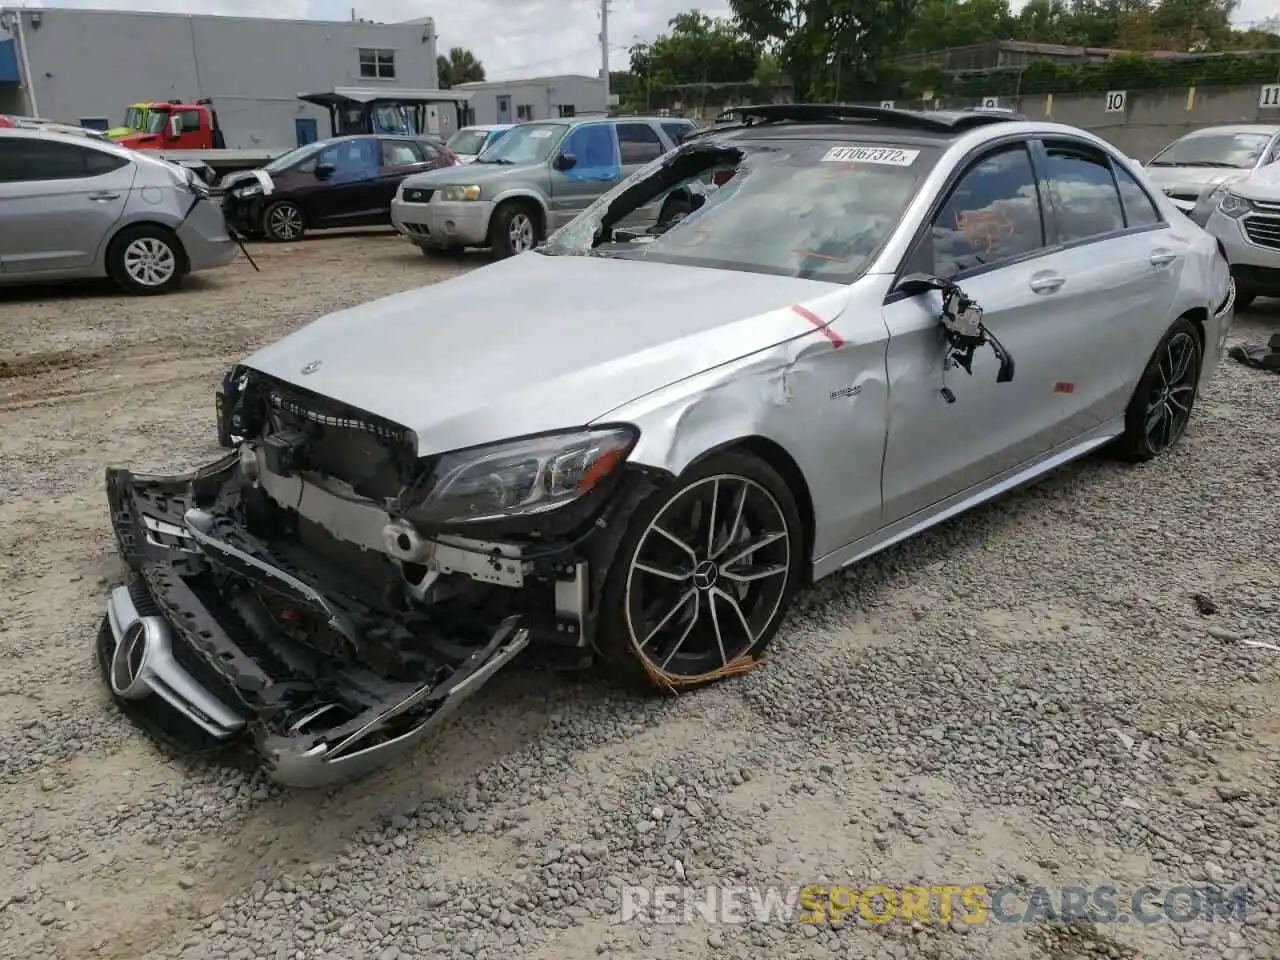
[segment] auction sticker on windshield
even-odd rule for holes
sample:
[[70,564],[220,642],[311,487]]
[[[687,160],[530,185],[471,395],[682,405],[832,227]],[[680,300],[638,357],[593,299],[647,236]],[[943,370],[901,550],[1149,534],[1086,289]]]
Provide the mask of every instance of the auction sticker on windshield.
[[550,137],[552,132],[550,129],[536,129],[529,131],[528,136],[531,139],[542,139]]
[[823,162],[859,163],[907,167],[911,166],[919,156],[920,151],[866,146],[842,146],[832,148],[821,158]]

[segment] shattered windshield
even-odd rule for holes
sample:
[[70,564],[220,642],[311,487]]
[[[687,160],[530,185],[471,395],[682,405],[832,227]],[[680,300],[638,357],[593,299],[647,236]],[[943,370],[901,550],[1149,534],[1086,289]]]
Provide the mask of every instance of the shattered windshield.
[[513,127],[498,141],[489,145],[478,159],[477,163],[509,165],[528,165],[542,163],[547,159],[568,128],[566,124],[546,123],[528,123]]
[[1149,165],[1158,167],[1179,166],[1227,167],[1250,170],[1255,165],[1272,137],[1267,133],[1215,133],[1191,135],[1175,141],[1153,158]]
[[[736,140],[710,138],[695,140],[645,166],[596,201],[537,249],[545,255],[602,256],[846,282],[858,277],[891,234],[937,156],[935,149],[878,143],[784,140]],[[674,190],[692,199],[666,200]]]

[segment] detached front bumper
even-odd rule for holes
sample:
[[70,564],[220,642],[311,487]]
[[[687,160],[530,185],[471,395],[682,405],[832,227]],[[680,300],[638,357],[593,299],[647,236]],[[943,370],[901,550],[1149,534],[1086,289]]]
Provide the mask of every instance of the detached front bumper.
[[329,592],[293,564],[273,556],[269,547],[218,514],[214,501],[233,479],[237,461],[235,454],[194,473],[178,477],[147,477],[116,469],[106,471],[113,528],[121,554],[135,574],[129,585],[111,591],[98,657],[113,698],[153,733],[174,730],[174,715],[186,721],[197,740],[229,743],[247,735],[275,781],[293,787],[316,787],[358,777],[402,755],[437,730],[467,698],[528,645],[530,631],[514,616],[501,621],[486,643],[452,647],[412,682],[389,680],[354,662],[328,656],[281,633],[251,598],[262,588],[342,632],[359,621],[359,601]]

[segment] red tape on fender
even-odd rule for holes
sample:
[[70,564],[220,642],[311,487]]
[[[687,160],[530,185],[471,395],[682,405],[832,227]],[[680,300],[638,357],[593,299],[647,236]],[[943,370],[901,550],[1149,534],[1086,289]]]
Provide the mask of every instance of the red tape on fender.
[[828,322],[824,321],[818,316],[803,306],[795,305],[790,309],[807,320],[814,328],[818,332],[827,338],[832,344],[833,348],[840,348],[844,342],[840,336],[831,329]]

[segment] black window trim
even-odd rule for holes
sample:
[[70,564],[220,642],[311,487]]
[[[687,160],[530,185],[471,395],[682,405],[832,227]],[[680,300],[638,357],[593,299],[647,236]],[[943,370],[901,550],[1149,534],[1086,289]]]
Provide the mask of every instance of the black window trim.
[[[1137,226],[1128,226],[1129,216],[1115,171],[1116,160],[1111,151],[1075,137],[1067,136],[1035,137],[1035,149],[1043,168],[1047,174],[1048,154],[1046,144],[1061,144],[1067,147],[1102,155],[1106,160],[1112,183],[1119,201],[1125,228],[1077,240],[1061,241],[1058,236],[1057,212],[1053,199],[1053,190],[1047,191],[1048,204],[1053,216],[1053,234],[1055,243],[1052,248],[1057,251],[1074,249],[1078,247],[1103,241],[1168,228],[1169,225],[1158,203],[1151,202],[1159,217],[1157,223]],[[1138,179],[1134,177],[1135,182],[1150,202],[1152,198]],[[1044,179],[1047,186],[1047,175]]]
[[987,158],[1012,146],[1021,146],[1027,153],[1036,187],[1042,223],[1042,238],[1045,245],[1037,249],[1015,257],[962,270],[950,279],[957,282],[1010,266],[1021,264],[1045,255],[1056,248],[1050,243],[1051,236],[1050,213],[1047,205],[1043,163],[1037,163],[1036,146],[1038,139],[1024,134],[1013,134],[986,141],[972,149],[953,169],[941,189],[936,193],[927,213],[919,225],[894,275],[893,281],[884,301],[885,305],[908,299],[908,295],[896,288],[900,282],[936,218],[961,179]]
[[[1137,177],[1132,177],[1161,218],[1154,224],[1128,227],[1128,216],[1115,172],[1116,160],[1111,150],[1070,135],[1036,135],[1014,134],[984,142],[969,152],[954,168],[917,229],[896,271],[883,304],[887,305],[909,298],[896,288],[937,215],[961,178],[985,158],[1015,143],[1021,143],[1029,154],[1037,189],[1045,241],[1044,247],[1019,256],[962,270],[950,279],[958,282],[1011,266],[1019,265],[1050,254],[1109,239],[1165,229],[1170,226],[1160,206]],[[1046,140],[1101,153],[1107,160],[1126,225],[1125,229],[1065,243],[1059,241],[1057,215],[1047,177],[1048,155],[1044,144]]]
[[[90,143],[74,144],[39,138],[15,138],[14,142],[36,143],[45,147],[52,146],[73,151],[79,155],[83,172],[75,176],[44,177],[13,180],[0,180],[0,183],[12,184],[33,183],[47,183],[61,181],[70,181],[93,180],[116,172],[131,164],[131,160],[106,150],[99,149]],[[105,157],[116,163],[111,169],[96,173],[90,172],[88,158],[92,156]]]

